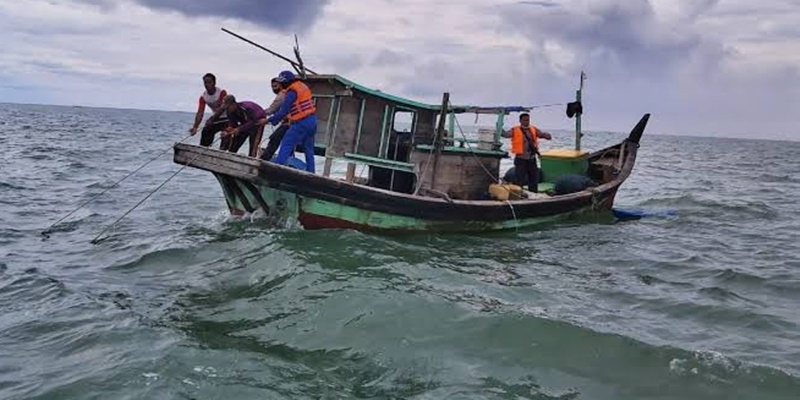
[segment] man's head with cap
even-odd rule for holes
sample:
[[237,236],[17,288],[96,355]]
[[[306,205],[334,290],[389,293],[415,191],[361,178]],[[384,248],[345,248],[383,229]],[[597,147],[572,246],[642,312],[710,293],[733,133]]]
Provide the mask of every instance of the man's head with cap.
[[296,75],[290,71],[286,70],[281,72],[280,72],[276,78],[278,82],[279,82],[284,85],[287,85],[297,79]]

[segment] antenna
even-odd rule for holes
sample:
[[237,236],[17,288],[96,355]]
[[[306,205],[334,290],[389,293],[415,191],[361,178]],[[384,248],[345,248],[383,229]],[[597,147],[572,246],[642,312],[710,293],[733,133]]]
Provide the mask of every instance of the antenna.
[[299,65],[299,71],[300,76],[304,79],[306,78],[306,74],[304,64],[302,59],[300,55],[299,47],[299,43],[297,35],[295,33],[294,37],[295,41],[294,52],[296,58]]

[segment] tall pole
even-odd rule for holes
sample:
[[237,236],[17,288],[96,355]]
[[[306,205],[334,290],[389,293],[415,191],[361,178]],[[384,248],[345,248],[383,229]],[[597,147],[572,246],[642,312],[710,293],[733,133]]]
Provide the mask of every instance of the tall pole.
[[445,122],[449,109],[449,101],[450,93],[446,91],[443,95],[442,105],[439,119],[433,144],[434,157],[433,164],[433,170],[431,173],[430,188],[435,190],[435,180],[438,168],[438,163],[442,148],[444,145],[444,130]]
[[[222,31],[239,39],[263,50],[278,58],[287,62],[293,66],[298,72],[298,74],[305,74],[305,72],[316,75],[317,73],[306,67],[302,64],[302,60],[298,59],[299,62],[290,59],[261,45],[250,40],[229,30],[225,28],[221,28]],[[299,58],[299,48],[295,53]],[[297,50],[297,44],[296,47]]]
[[[581,147],[581,139],[582,135],[581,130],[581,119],[582,111],[578,111],[576,117],[576,126],[575,149],[576,151],[580,151]],[[579,105],[582,99],[582,91],[586,75],[585,75],[584,71],[581,71],[580,80],[580,84],[579,88],[576,92],[576,100]]]

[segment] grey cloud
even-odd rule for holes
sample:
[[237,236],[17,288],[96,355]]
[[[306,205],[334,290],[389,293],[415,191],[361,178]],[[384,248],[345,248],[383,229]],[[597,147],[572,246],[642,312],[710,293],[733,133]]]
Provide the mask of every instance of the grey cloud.
[[450,90],[449,86],[458,75],[454,76],[455,68],[455,64],[443,57],[436,57],[420,62],[416,65],[410,66],[406,73],[396,77],[393,81],[400,82],[398,93],[404,95],[413,97],[419,99],[429,99],[441,96],[443,92]]
[[376,67],[389,66],[408,63],[412,60],[410,55],[394,51],[393,50],[383,49],[372,59],[371,65]]
[[[42,88],[36,85],[32,84],[12,84],[0,83],[0,89],[19,91],[30,91],[41,92]],[[9,80],[13,77],[8,77]],[[4,101],[0,101],[1,104]]]
[[[269,2],[261,0],[133,0],[140,4],[155,9],[176,11],[189,16],[208,17],[224,17],[237,18],[277,30],[287,32],[291,31],[302,32],[310,27],[330,0],[307,0],[275,1]],[[86,0],[95,3],[102,3],[104,0]]]
[[520,1],[518,4],[526,5],[543,7],[547,8],[551,7],[555,7],[559,6],[556,3],[548,1]]
[[706,62],[717,62],[728,55],[721,43],[705,41],[700,31],[693,24],[698,16],[706,12],[716,4],[718,0],[706,0],[695,4],[685,10],[681,23],[671,26],[656,17],[651,4],[645,1],[627,2],[623,3],[611,0],[592,2],[587,8],[545,7],[528,7],[516,5],[505,8],[501,13],[506,25],[522,31],[533,42],[540,44],[547,40],[554,41],[578,54],[583,64],[592,64],[593,70],[618,71],[644,71],[648,74],[670,72],[673,65],[685,63],[688,58],[694,58]]
[[364,63],[364,57],[357,54],[350,54],[335,53],[324,58],[326,62],[333,72],[342,75],[346,75],[359,69]]

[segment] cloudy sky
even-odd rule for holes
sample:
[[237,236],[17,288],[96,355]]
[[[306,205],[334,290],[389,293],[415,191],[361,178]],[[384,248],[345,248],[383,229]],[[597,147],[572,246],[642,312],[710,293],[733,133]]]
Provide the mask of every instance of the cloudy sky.
[[[206,72],[217,73],[219,84],[238,96],[266,104],[270,101],[269,79],[288,65],[219,30],[222,26],[290,56],[294,34],[298,35],[304,60],[316,72],[339,74],[371,87],[433,103],[440,102],[442,91],[450,91],[454,104],[525,105],[560,103],[572,100],[582,68],[588,75],[584,95],[585,125],[588,130],[627,131],[644,112],[653,113],[650,128],[653,133],[788,139],[800,140],[796,119],[800,111],[800,0],[789,0],[357,0],[0,0],[0,101],[193,111],[202,88],[201,76]],[[552,129],[571,127],[560,107],[536,111],[534,118],[540,126]]]

